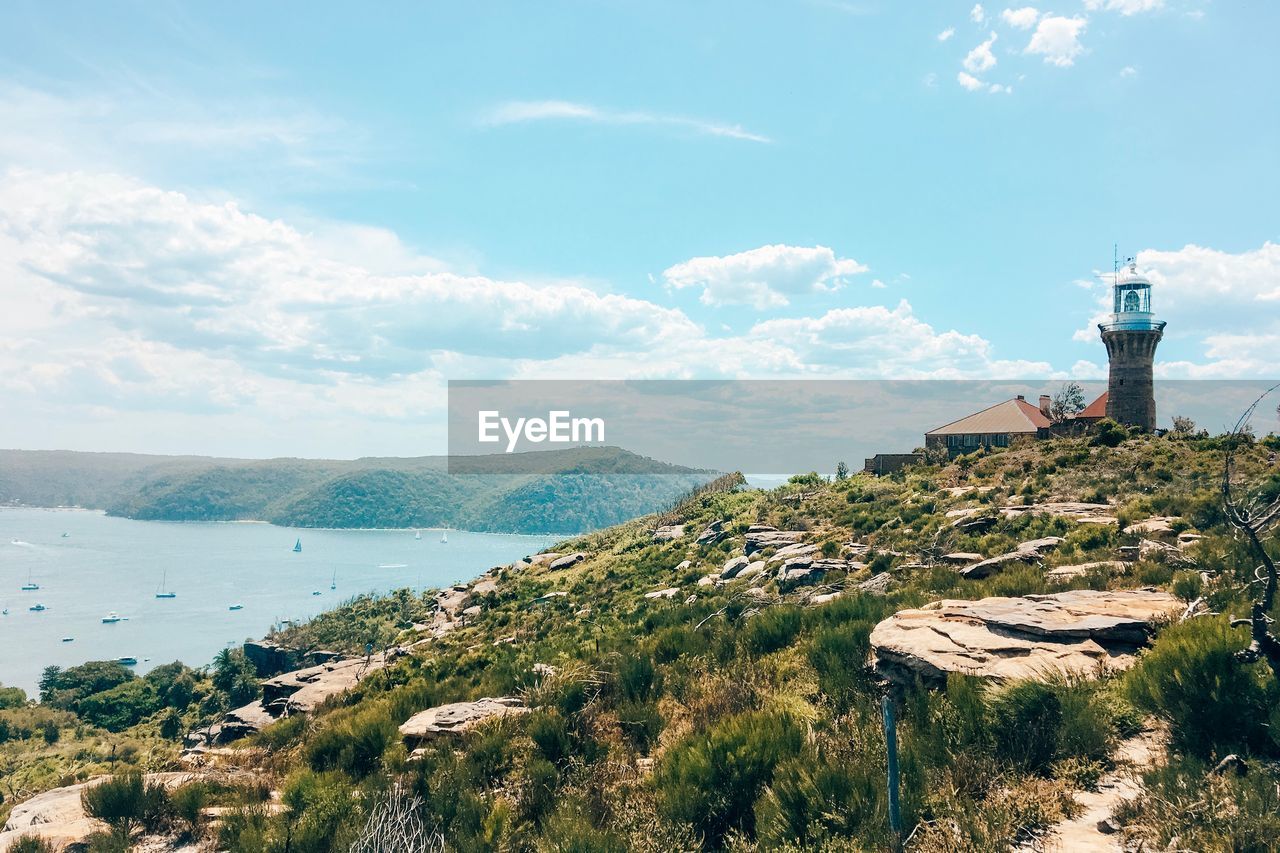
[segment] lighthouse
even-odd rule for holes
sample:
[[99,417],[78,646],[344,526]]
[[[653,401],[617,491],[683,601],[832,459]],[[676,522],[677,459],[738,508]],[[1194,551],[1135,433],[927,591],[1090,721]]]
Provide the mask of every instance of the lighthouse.
[[1153,365],[1156,348],[1162,338],[1165,322],[1156,320],[1152,312],[1150,280],[1137,271],[1136,264],[1131,259],[1126,269],[1116,275],[1113,287],[1113,311],[1108,322],[1098,325],[1109,359],[1108,395],[1105,416],[1120,423],[1153,431],[1156,424],[1153,376]]

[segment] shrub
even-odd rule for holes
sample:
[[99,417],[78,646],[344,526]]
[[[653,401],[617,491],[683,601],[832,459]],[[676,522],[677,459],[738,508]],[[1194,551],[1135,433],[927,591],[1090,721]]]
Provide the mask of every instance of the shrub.
[[13,687],[5,687],[0,684],[0,710],[22,707],[27,703],[27,697],[25,693],[21,688]]
[[1097,423],[1094,429],[1094,435],[1091,443],[1097,446],[1116,447],[1129,437],[1128,429],[1108,418],[1104,418]]
[[9,853],[55,853],[56,848],[51,842],[41,837],[33,835],[24,835],[15,840],[8,849]]
[[91,785],[82,792],[81,799],[85,813],[104,822],[123,838],[128,838],[135,827],[142,823],[149,810],[149,788],[155,786],[145,786],[140,772],[131,772],[114,775],[97,784]]
[[354,712],[326,726],[316,733],[308,749],[309,765],[316,771],[341,770],[358,779],[368,776],[380,766],[383,753],[398,737],[397,727],[384,706],[379,704]]
[[1262,665],[1241,664],[1232,655],[1244,645],[1244,633],[1231,628],[1225,616],[1190,619],[1167,627],[1126,677],[1128,695],[1136,707],[1169,722],[1173,746],[1202,758],[1235,750],[1273,750],[1280,744],[1270,735],[1273,711],[1278,697],[1275,681]]
[[800,629],[802,621],[802,608],[791,606],[776,606],[764,610],[748,618],[742,632],[743,642],[751,655],[762,655],[776,651],[790,644]]
[[666,754],[656,780],[661,810],[672,819],[687,823],[702,835],[707,846],[718,847],[731,830],[738,829],[750,834],[754,832],[754,803],[773,776],[774,770],[781,761],[798,753],[803,745],[804,731],[790,716],[764,711],[735,715],[719,722],[703,734],[693,735],[670,749]]
[[824,757],[806,753],[784,761],[777,767],[771,783],[756,805],[757,833],[764,849],[775,849],[790,843],[809,849],[826,837],[852,835],[862,826],[871,822],[882,823],[888,818],[879,817],[885,808],[881,801],[880,793],[884,785],[881,768],[876,763],[863,760],[838,765]]
[[1199,573],[1194,571],[1179,571],[1174,574],[1170,591],[1176,596],[1184,601],[1190,602],[1200,597],[1203,590],[1203,582]]
[[868,668],[870,649],[869,633],[874,623],[855,621],[816,630],[807,657],[817,673],[820,690],[839,708],[847,707],[855,695],[868,689],[872,677]]

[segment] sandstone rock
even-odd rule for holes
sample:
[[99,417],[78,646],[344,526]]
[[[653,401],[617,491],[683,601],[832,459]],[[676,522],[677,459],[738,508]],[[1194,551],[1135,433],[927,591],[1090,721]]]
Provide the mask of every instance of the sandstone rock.
[[952,527],[966,533],[979,533],[987,531],[996,525],[1000,519],[996,516],[992,515],[975,515],[977,516],[962,517],[952,522]]
[[560,558],[562,554],[555,552],[548,552],[535,555],[529,559],[530,565],[537,566],[551,563]]
[[1181,520],[1176,517],[1166,517],[1155,516],[1129,525],[1124,528],[1123,533],[1131,535],[1164,535],[1173,533],[1172,523]]
[[[0,833],[0,850],[7,850],[21,837],[30,835],[44,839],[59,849],[79,844],[90,834],[107,829],[105,824],[88,816],[83,809],[81,797],[84,790],[101,782],[108,777],[101,776],[82,783],[50,790],[14,806]],[[145,773],[144,781],[149,784],[159,784],[171,789],[200,776],[190,772]]]
[[540,596],[534,599],[531,603],[536,606],[542,606],[550,604],[561,598],[567,598],[568,593],[564,591],[551,591]]
[[834,592],[809,596],[807,602],[811,605],[822,605],[841,597],[843,593],[840,591],[834,591]]
[[718,520],[710,523],[699,535],[695,541],[699,545],[711,545],[716,543],[727,536],[728,532],[725,528],[726,520]]
[[976,601],[943,600],[916,610],[903,610],[876,626],[870,637],[879,668],[892,677],[911,677],[913,673],[929,679],[940,679],[950,672],[978,675],[999,680],[1042,677],[1051,672],[1095,673],[1099,667],[1125,668],[1133,664],[1135,650],[1145,641],[1155,621],[1179,612],[1183,605],[1171,595],[1151,589],[1123,591],[1080,590],[1015,598],[989,598]]
[[644,598],[653,600],[660,599],[671,599],[676,597],[680,591],[678,587],[670,588],[652,591],[644,594]]
[[558,558],[550,563],[549,568],[552,571],[556,571],[566,569],[576,565],[586,558],[586,554],[582,552],[575,553],[566,555]]
[[696,583],[698,587],[714,586],[720,581],[720,574],[709,574],[698,579]]
[[753,587],[747,589],[744,594],[755,599],[760,600],[769,598],[769,594],[761,587]]
[[739,571],[734,578],[736,580],[744,580],[755,577],[763,573],[766,567],[765,561],[758,560],[750,563],[746,568]]
[[466,608],[462,611],[462,615],[467,617],[473,619],[482,613],[482,608],[478,605],[474,605]]
[[679,540],[684,534],[683,525],[665,525],[657,527],[653,532],[652,539],[656,542]]
[[496,594],[498,590],[498,582],[492,578],[483,578],[475,583],[471,588],[470,592],[474,596],[483,596],[491,594]]
[[1104,570],[1112,574],[1122,574],[1127,568],[1125,561],[1113,560],[1111,561],[1098,561],[1059,567],[1048,570],[1045,574],[1048,579],[1063,580],[1082,576],[1096,570]]
[[1108,504],[1062,501],[1028,505],[1012,505],[1000,507],[1000,513],[1007,517],[1013,518],[1026,514],[1043,514],[1070,519],[1078,523],[1091,524],[1117,524],[1117,518],[1113,515],[1114,507]]
[[678,572],[684,571],[692,566],[692,561],[686,559],[677,565],[675,569]]
[[695,604],[699,597],[695,594],[691,594],[685,598],[684,603],[686,605],[690,605]]
[[1192,532],[1182,532],[1177,537],[1177,545],[1181,548],[1195,543],[1201,541],[1204,537],[1200,534]]
[[961,575],[970,579],[981,579],[1002,571],[1009,564],[1015,562],[1035,562],[1046,553],[1054,549],[1065,540],[1063,538],[1050,536],[1020,543],[1014,551],[984,560],[960,570]]
[[800,531],[782,531],[766,525],[752,525],[746,534],[744,547],[745,553],[749,555],[768,548],[780,548],[798,543],[803,539],[804,533]]
[[797,543],[777,549],[773,555],[768,558],[768,562],[772,562],[780,560],[785,560],[794,557],[810,555],[817,553],[819,549],[816,545],[801,543]]
[[808,561],[801,565],[797,565],[789,568],[790,563],[784,565],[778,572],[777,579],[779,589],[784,592],[803,586],[807,586],[819,583],[825,578],[826,574],[825,570],[813,568]]
[[944,516],[947,518],[963,518],[971,516],[979,512],[979,509],[975,507],[971,507],[967,508],[959,508],[947,511]]
[[720,578],[726,580],[734,578],[744,569],[751,564],[751,560],[745,556],[739,556],[730,559],[725,563],[720,573]]
[[966,565],[978,562],[984,559],[981,554],[966,552],[954,552],[942,556],[941,559],[944,563],[960,565]]
[[861,591],[871,594],[880,595],[885,595],[898,585],[898,581],[888,572],[882,572],[858,584],[856,588]]
[[483,722],[509,715],[524,714],[530,712],[517,697],[484,698],[470,702],[458,702],[427,709],[416,714],[399,727],[399,732],[411,748],[439,737],[463,735]]
[[[393,649],[389,656],[378,653],[367,658],[354,658],[335,661],[280,675],[263,682],[262,706],[274,717],[310,712],[323,701],[354,686],[366,675],[381,668],[401,653]],[[231,714],[238,714],[240,709]]]

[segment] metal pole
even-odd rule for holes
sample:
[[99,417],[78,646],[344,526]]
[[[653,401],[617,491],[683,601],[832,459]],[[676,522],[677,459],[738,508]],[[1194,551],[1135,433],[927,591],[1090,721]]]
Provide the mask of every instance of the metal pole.
[[888,812],[893,847],[895,851],[901,850],[902,831],[899,798],[899,773],[896,722],[893,701],[888,694],[882,697],[882,710],[887,756]]

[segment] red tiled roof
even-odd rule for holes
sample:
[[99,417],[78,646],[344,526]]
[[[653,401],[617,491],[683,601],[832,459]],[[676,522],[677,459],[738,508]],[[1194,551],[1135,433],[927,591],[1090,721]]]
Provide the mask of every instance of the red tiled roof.
[[1042,413],[1039,408],[1023,399],[1014,398],[997,404],[961,419],[929,431],[926,435],[975,434],[1021,434],[1034,433],[1051,425],[1050,419]]
[[1101,395],[1075,416],[1078,418],[1100,419],[1106,416],[1106,408],[1108,397],[1108,392],[1103,392]]

